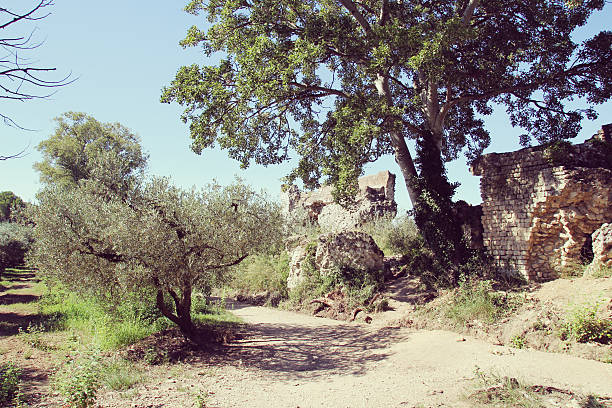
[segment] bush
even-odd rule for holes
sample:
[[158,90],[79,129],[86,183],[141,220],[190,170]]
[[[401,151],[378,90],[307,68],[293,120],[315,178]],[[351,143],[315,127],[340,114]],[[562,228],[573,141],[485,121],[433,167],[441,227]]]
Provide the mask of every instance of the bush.
[[20,393],[20,370],[13,362],[8,362],[4,363],[0,363],[0,406],[7,406],[19,399]]
[[559,334],[562,340],[574,340],[582,343],[591,342],[595,342],[604,344],[608,344],[612,343],[612,319],[605,319],[598,316],[598,310],[599,306],[597,303],[575,308],[566,319],[562,326]]
[[33,235],[31,227],[15,223],[4,222],[0,222],[0,273],[6,268],[18,266],[24,264],[24,257],[26,253],[30,248],[33,242]]

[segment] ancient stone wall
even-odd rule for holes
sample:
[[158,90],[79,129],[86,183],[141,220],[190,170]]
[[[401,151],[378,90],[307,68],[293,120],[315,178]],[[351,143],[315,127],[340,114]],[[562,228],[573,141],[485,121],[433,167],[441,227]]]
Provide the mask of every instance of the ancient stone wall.
[[305,217],[309,218],[310,222],[315,223],[325,230],[332,231],[340,231],[354,229],[377,217],[388,216],[392,218],[396,216],[397,206],[394,199],[395,175],[387,171],[383,171],[376,174],[359,178],[359,191],[354,204],[347,208],[335,203],[332,194],[333,186],[326,186],[310,192],[301,191],[295,186],[291,186],[281,194],[284,212],[289,215],[303,213]]
[[520,273],[529,280],[547,280],[557,278],[559,269],[579,263],[591,244],[591,236],[603,223],[612,221],[612,125],[605,125],[599,133],[585,143],[577,145],[562,143],[523,149],[515,152],[484,155],[472,165],[471,172],[481,177],[483,241],[487,251],[499,266]]

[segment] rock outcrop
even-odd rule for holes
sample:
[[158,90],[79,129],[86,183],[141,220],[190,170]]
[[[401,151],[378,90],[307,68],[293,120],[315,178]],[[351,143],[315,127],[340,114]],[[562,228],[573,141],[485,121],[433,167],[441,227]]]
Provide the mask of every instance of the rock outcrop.
[[319,225],[325,231],[341,231],[354,229],[375,218],[387,216],[391,218],[395,217],[397,210],[397,205],[394,199],[395,175],[387,171],[383,171],[376,174],[359,178],[359,192],[355,199],[355,203],[347,208],[335,203],[332,195],[333,187],[327,186],[308,192],[301,191],[295,186],[290,186],[281,195],[284,210],[286,214],[291,215],[298,213],[303,213],[311,223]]
[[484,155],[471,166],[472,173],[481,177],[483,241],[488,252],[500,267],[518,272],[530,280],[548,280],[558,277],[558,270],[581,262],[585,252],[590,251],[591,234],[604,223],[612,221],[612,145],[610,139],[612,125],[606,125],[599,133],[585,143],[577,145],[562,143],[523,149],[515,152]]
[[324,277],[340,272],[348,280],[352,279],[354,273],[375,273],[384,269],[384,254],[378,247],[371,236],[363,232],[357,231],[344,231],[342,232],[333,232],[320,235],[315,242],[310,242],[306,237],[296,238],[288,242],[287,248],[290,255],[290,271],[287,281],[287,285],[290,290],[299,285],[306,277],[306,267],[314,267]]
[[612,223],[605,223],[592,234],[592,243],[593,257],[592,266],[602,265],[608,267],[612,267]]

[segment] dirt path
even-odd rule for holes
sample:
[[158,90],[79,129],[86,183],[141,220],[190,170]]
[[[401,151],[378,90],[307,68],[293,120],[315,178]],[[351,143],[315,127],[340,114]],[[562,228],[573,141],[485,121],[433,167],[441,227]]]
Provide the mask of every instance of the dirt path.
[[261,307],[239,306],[233,312],[251,324],[254,335],[233,345],[233,355],[240,357],[238,365],[227,367],[209,385],[209,406],[231,407],[381,407],[446,406],[450,407],[471,406],[463,399],[474,377],[475,366],[486,371],[519,378],[528,383],[555,387],[587,394],[612,395],[612,365],[563,355],[495,346],[476,339],[460,337],[454,333],[443,331],[416,331],[398,328],[373,328],[364,325],[350,324]]

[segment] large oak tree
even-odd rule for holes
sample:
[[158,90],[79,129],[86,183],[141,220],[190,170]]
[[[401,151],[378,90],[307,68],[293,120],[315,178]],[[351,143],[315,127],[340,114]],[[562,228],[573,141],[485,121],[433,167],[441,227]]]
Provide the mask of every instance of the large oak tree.
[[[393,154],[404,178],[415,212],[415,219],[428,244],[451,263],[462,263],[467,257],[452,202],[454,187],[447,180],[444,163],[464,152],[470,160],[478,156],[491,141],[482,118],[491,113],[493,103],[505,105],[512,124],[527,130],[520,140],[525,144],[570,138],[578,133],[583,116],[593,120],[597,116],[592,106],[609,100],[612,89],[612,32],[604,31],[577,45],[572,38],[572,31],[585,24],[591,14],[604,6],[604,0],[519,0],[515,1],[443,0],[192,0],[185,10],[208,17],[207,29],[191,27],[181,45],[202,47],[207,57],[217,53],[219,63],[181,67],[171,85],[163,90],[162,102],[177,102],[186,107],[182,119],[189,123],[195,152],[217,144],[245,166],[252,162],[268,165],[286,161],[295,150],[301,159],[289,179],[302,178],[307,186],[315,186],[323,177],[336,186],[340,198],[351,195],[364,165],[388,154]],[[567,103],[576,97],[585,104],[583,109],[567,109]],[[416,156],[407,147],[410,140],[416,141]]]

